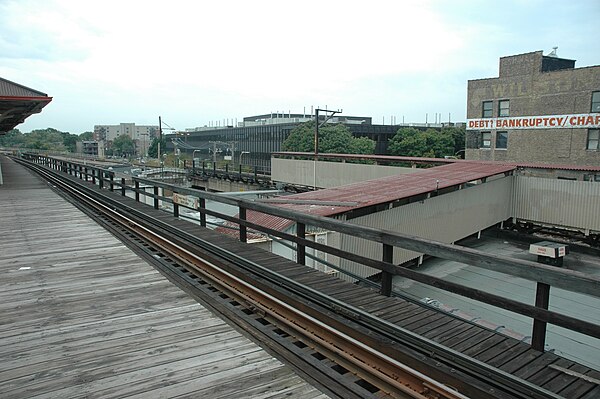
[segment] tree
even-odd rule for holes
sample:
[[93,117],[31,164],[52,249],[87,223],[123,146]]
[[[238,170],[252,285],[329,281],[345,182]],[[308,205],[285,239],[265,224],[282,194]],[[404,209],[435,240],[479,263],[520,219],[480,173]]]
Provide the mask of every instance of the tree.
[[[148,149],[148,156],[152,158],[157,158],[158,156],[158,147],[159,139],[155,137],[150,145]],[[161,151],[163,154],[166,153],[166,140],[163,136],[161,143]]]
[[457,128],[446,128],[439,131],[433,129],[429,129],[425,131],[420,131],[414,128],[402,128],[389,140],[388,151],[391,155],[418,157],[434,157],[441,158],[445,156],[453,156],[457,153],[457,149],[464,149],[464,130]]
[[26,148],[56,151],[65,151],[66,147],[64,144],[64,135],[65,133],[53,128],[48,128],[46,129],[40,129],[34,130],[29,133],[24,135],[25,139],[24,147]]
[[[346,126],[339,124],[327,124],[319,128],[319,138],[318,153],[325,153],[356,154],[373,154],[375,149],[375,142],[365,137],[355,138]],[[282,143],[282,151],[303,152],[315,152],[314,143],[315,125],[314,121],[310,121],[297,126],[293,129],[287,139]]]
[[90,131],[82,133],[79,136],[79,141],[89,141],[93,140],[93,132],[88,132]]
[[129,156],[133,155],[135,151],[135,145],[132,139],[128,135],[122,134],[113,140],[112,147],[113,153],[117,154],[115,155]]
[[[442,129],[442,132],[449,134],[454,138],[454,155],[461,153],[459,152],[464,152],[465,148],[466,134],[466,130],[465,126],[461,127],[446,127]],[[463,156],[464,159],[464,153]]]
[[76,142],[78,141],[79,137],[80,136],[72,134],[65,132],[60,132],[63,137],[63,144],[67,149],[70,152],[76,152]]
[[0,147],[20,147],[24,144],[25,140],[24,135],[17,129],[13,129],[9,131],[4,135],[0,135]]

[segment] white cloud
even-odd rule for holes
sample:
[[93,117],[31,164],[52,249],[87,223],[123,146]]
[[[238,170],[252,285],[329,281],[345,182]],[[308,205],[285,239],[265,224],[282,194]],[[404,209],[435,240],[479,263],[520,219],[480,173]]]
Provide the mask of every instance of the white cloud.
[[[354,114],[393,115],[401,110],[410,121],[423,121],[425,113],[439,112],[464,117],[466,80],[496,75],[499,56],[551,47],[547,40],[554,40],[546,26],[558,27],[555,36],[568,29],[572,47],[577,42],[579,31],[589,32],[596,7],[591,1],[569,11],[582,14],[577,23],[546,22],[545,13],[557,12],[544,2],[514,3],[506,7],[484,6],[471,2],[411,1],[309,1],[285,2],[268,0],[246,1],[146,1],[6,0],[0,4],[0,75],[54,95],[55,101],[42,114],[31,117],[22,129],[56,121],[55,127],[78,131],[89,130],[95,123],[117,123],[124,120],[155,119],[157,113],[168,113],[178,128],[201,125],[211,120],[279,110],[301,111],[304,106],[327,104]],[[545,31],[542,44],[537,31]]]

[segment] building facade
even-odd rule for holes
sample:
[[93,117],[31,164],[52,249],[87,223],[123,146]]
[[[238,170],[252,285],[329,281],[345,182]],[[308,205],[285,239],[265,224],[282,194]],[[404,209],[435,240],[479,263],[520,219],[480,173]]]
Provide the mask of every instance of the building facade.
[[[185,130],[185,143],[180,143],[179,148],[190,153],[194,151],[205,152],[204,159],[211,159],[207,154],[215,148],[222,154],[232,155],[236,160],[243,151],[243,164],[248,166],[255,167],[260,171],[270,173],[271,169],[271,153],[280,152],[283,143],[294,128],[303,123],[314,119],[314,115],[289,113],[283,114],[276,113],[245,117],[237,126],[212,127],[201,127]],[[413,127],[420,130],[433,129],[440,129],[447,125],[441,124],[418,124],[386,125],[372,124],[372,117],[365,117],[336,115],[328,121],[332,123],[343,123],[355,137],[366,137],[376,142],[375,154],[383,155],[388,154],[388,142],[397,132],[401,127]],[[168,140],[167,145],[168,150],[173,151],[173,143]],[[325,116],[320,114],[320,120],[324,122]],[[230,149],[234,148],[234,154],[229,153]]]
[[556,57],[555,51],[545,57],[541,51],[499,58],[499,78],[468,80],[467,111],[467,131],[465,159],[484,160],[549,163],[600,166],[600,66],[575,68],[575,61]]
[[93,140],[87,141],[77,141],[76,144],[77,153],[88,156],[92,157],[101,158],[105,157],[104,149],[105,151],[105,146],[103,141],[97,141]]
[[97,141],[104,141],[109,149],[110,148],[112,141],[121,135],[127,135],[133,140],[136,146],[136,153],[139,155],[143,155],[147,153],[148,148],[155,137],[158,137],[159,131],[159,125],[137,125],[134,123],[122,123],[118,125],[95,125],[93,138]]

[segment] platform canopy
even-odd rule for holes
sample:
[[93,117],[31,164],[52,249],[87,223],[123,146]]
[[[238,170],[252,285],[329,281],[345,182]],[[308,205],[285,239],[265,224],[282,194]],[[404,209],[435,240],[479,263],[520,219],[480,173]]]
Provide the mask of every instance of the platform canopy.
[[0,136],[15,128],[19,124],[24,122],[26,118],[33,114],[41,112],[42,108],[53,99],[46,94],[21,85],[2,78],[0,78]]

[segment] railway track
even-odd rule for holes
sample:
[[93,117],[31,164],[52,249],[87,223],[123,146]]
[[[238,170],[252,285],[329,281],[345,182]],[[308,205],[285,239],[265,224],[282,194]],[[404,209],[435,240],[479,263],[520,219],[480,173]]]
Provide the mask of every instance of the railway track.
[[203,241],[165,223],[127,206],[108,193],[99,193],[97,187],[38,165],[26,163],[73,200],[79,208],[90,214],[157,267],[170,279],[205,305],[224,316],[330,396],[347,398],[378,397],[422,398],[509,397],[533,398],[560,397],[555,394],[427,340],[325,294],[261,266],[243,257]]

